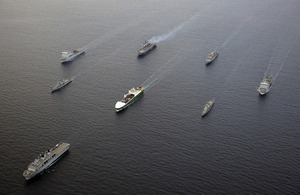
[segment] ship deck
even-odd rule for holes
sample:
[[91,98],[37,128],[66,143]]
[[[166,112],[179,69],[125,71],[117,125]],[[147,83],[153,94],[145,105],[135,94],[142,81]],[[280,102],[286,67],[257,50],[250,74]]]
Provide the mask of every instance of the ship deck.
[[153,47],[155,47],[155,44],[150,44],[144,47],[139,49],[138,51],[140,52],[144,52],[152,48]]
[[71,145],[67,143],[62,143],[64,142],[60,143],[60,145],[57,145],[59,146],[53,148],[51,152],[57,155],[61,153],[63,151],[68,147]]

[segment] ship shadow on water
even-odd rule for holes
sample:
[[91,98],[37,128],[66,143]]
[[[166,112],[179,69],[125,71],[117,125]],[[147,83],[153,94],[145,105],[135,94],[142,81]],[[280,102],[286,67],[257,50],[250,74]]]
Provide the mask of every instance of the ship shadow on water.
[[62,63],[61,61],[61,65],[66,67],[72,65],[73,63],[73,59],[72,61],[64,62]]
[[257,91],[258,95],[260,100],[265,100],[268,96],[268,95],[270,92],[271,87],[268,92],[263,95],[262,95],[258,92],[258,88]]
[[258,91],[257,94],[258,92],[258,96],[257,99],[258,97],[258,102],[257,103],[260,108],[267,108],[265,107],[269,104],[267,104],[269,97],[268,96],[270,92],[270,90],[268,93],[264,95],[260,95]]
[[218,58],[216,58],[213,62],[207,63],[204,62],[206,67],[208,68],[209,67],[214,66],[212,65],[218,63]]
[[51,174],[49,173],[54,172],[55,168],[59,166],[59,164],[63,162],[65,158],[66,159],[69,155],[68,154],[70,153],[69,150],[67,151],[62,155],[61,156],[60,158],[55,161],[53,165],[44,170],[40,173],[32,178],[33,179],[27,180],[25,181],[26,185],[30,185],[38,181],[39,180],[43,180],[48,178],[45,178],[51,175]]

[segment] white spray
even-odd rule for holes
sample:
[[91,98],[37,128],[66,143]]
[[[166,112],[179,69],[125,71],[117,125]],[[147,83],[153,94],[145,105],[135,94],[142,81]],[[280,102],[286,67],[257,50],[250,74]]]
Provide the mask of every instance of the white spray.
[[144,86],[145,92],[152,88],[154,86],[165,77],[170,70],[171,70],[170,67],[171,67],[176,63],[171,63],[171,61],[173,61],[176,56],[177,56],[178,52],[177,53],[170,58],[169,58],[167,62],[165,63],[155,72],[146,80],[145,80],[141,86]]
[[265,73],[264,72],[264,76],[270,75],[272,76],[273,74],[273,83],[274,83],[279,74],[283,67],[286,61],[288,56],[294,45],[297,41],[298,38],[296,38],[288,45],[280,44],[280,47],[277,47],[273,53],[274,53],[272,57]]
[[183,25],[180,25],[169,32],[160,36],[153,37],[148,41],[151,43],[158,43],[162,41],[169,40],[175,37],[178,32],[183,28]]
[[191,23],[195,18],[199,16],[199,13],[196,14],[186,21],[180,25],[174,28],[170,31],[169,32],[164,34],[160,36],[157,36],[153,37],[148,41],[151,43],[158,43],[163,41],[172,39],[173,38],[180,32],[184,29],[188,27],[186,26]]

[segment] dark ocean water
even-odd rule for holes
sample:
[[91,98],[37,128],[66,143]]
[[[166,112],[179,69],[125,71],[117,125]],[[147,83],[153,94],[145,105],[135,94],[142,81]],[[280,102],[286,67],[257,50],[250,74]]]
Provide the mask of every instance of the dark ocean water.
[[[300,116],[300,65],[300,13],[300,0],[239,0],[217,1],[197,0],[175,1],[171,0],[159,1],[114,0],[110,1],[79,0],[71,1],[22,1],[0,0],[0,79],[1,83],[0,108],[0,184],[1,194],[239,194],[300,194]],[[60,141],[71,143],[70,152],[42,175],[30,182],[26,182],[22,174],[29,164],[39,154]],[[115,113],[114,106],[130,88],[143,84],[148,85],[144,96],[122,113]],[[143,41],[170,32],[173,36],[159,43],[157,48],[142,59],[136,58],[136,51]],[[88,48],[86,54],[68,64],[60,64],[60,53],[66,49],[76,49],[84,46]],[[256,91],[265,74],[272,74],[275,79],[270,92],[262,98]],[[59,92],[51,94],[51,89],[60,78],[75,77],[74,81]],[[217,102],[206,118],[201,119],[201,112],[205,103],[215,97]],[[216,47],[220,54],[214,63],[205,66],[204,61],[207,54]]]

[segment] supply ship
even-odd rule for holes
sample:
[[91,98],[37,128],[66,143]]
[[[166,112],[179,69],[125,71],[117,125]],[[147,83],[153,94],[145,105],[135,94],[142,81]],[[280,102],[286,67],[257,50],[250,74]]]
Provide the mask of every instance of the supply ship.
[[145,55],[151,51],[152,50],[156,48],[157,46],[153,43],[148,42],[150,41],[145,41],[142,45],[140,49],[137,51],[138,55],[138,57],[141,57]]
[[215,50],[214,50],[210,53],[209,53],[205,61],[207,65],[208,64],[209,64],[214,61],[217,56],[218,56],[218,52]]
[[63,63],[71,61],[76,57],[84,53],[85,51],[85,49],[83,48],[81,48],[76,50],[70,51],[64,51],[62,52],[61,63]]
[[270,76],[265,76],[263,80],[260,84],[260,85],[258,89],[258,93],[259,91],[260,95],[266,95],[264,94],[268,93],[269,90],[272,84],[272,77]]
[[52,89],[52,93],[62,88],[72,82],[72,79],[62,79],[62,80],[57,82],[57,83]]
[[63,154],[69,150],[70,143],[65,143],[61,142],[57,144],[52,148],[43,153],[31,163],[29,165],[27,169],[23,172],[23,176],[27,179],[25,180],[29,180],[40,173],[44,170],[48,168],[56,162]]
[[134,102],[140,97],[142,96],[144,92],[144,88],[142,87],[137,87],[139,88],[134,88],[130,89],[128,93],[124,95],[124,98],[120,101],[118,101],[115,105],[116,112],[122,111],[124,109]]

